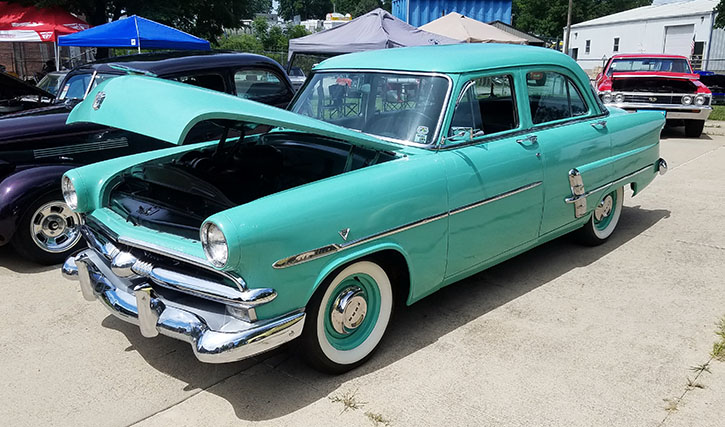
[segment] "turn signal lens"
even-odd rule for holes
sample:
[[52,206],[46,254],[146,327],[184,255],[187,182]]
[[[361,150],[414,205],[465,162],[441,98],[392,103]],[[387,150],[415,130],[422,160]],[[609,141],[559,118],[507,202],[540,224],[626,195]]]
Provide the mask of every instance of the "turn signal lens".
[[202,246],[206,256],[212,265],[218,268],[222,268],[226,265],[228,258],[228,248],[226,239],[222,231],[214,224],[209,222],[203,225],[200,234]]
[[71,179],[63,175],[61,187],[62,192],[65,202],[70,208],[70,209],[75,211],[78,207],[78,203],[77,194]]

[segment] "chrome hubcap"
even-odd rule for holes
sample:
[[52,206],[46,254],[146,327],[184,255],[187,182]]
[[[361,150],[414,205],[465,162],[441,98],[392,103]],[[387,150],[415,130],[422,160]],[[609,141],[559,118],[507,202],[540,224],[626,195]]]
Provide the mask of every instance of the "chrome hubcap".
[[611,195],[607,195],[600,203],[595,209],[594,214],[595,220],[600,221],[607,217],[611,214],[613,206],[613,199]]
[[79,216],[70,209],[65,203],[58,201],[54,201],[41,206],[33,215],[30,225],[30,232],[34,242],[38,247],[47,252],[54,253],[64,252],[75,245],[79,240],[81,236],[79,226],[80,223]]
[[335,300],[330,317],[331,323],[336,332],[343,334],[348,334],[352,332],[363,323],[367,310],[367,302],[364,296],[364,292],[361,287],[353,286],[344,289],[340,292]]

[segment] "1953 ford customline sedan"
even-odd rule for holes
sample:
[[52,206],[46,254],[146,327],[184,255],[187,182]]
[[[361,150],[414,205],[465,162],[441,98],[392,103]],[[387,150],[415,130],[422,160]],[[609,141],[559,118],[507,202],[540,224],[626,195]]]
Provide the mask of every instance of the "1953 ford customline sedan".
[[659,134],[665,119],[655,111],[632,114],[602,105],[583,72],[570,57],[548,49],[502,45],[464,45],[393,49],[334,57],[317,66],[287,111],[196,88],[142,76],[119,77],[100,85],[72,111],[69,122],[90,122],[124,129],[178,144],[196,124],[210,121],[224,129],[221,140],[133,155],[67,171],[62,184],[66,202],[83,217],[83,233],[90,247],[65,261],[64,276],[79,280],[85,299],[98,299],[117,317],[138,325],[143,336],[162,334],[189,342],[198,360],[215,364],[243,359],[299,337],[303,355],[318,369],[338,373],[361,364],[374,352],[388,327],[395,302],[413,303],[434,291],[575,229],[586,243],[601,244],[612,234],[619,220],[625,188],[636,194],[667,168],[659,153]]

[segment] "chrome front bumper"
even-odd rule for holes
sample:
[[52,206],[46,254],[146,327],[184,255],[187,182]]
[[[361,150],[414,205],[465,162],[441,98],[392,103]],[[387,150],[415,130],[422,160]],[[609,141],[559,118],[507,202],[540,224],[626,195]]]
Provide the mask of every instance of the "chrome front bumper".
[[604,105],[620,108],[630,112],[651,110],[656,111],[665,111],[667,120],[668,119],[707,120],[712,111],[711,106],[688,106],[673,104],[659,104],[637,103],[610,103]]
[[113,273],[109,261],[94,249],[88,249],[68,258],[62,268],[63,277],[80,282],[82,294],[86,300],[93,301],[98,298],[116,318],[139,326],[142,336],[153,337],[160,334],[188,342],[199,360],[208,363],[225,363],[241,360],[275,348],[301,335],[305,314],[301,309],[273,319],[250,322],[242,320],[227,313],[225,304],[196,297],[167,288],[156,286],[146,277],[122,278]]

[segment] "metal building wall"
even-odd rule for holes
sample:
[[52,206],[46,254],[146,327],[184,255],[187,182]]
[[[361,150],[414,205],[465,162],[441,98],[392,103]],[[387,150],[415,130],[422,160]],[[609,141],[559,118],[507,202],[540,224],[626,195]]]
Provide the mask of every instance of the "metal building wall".
[[483,22],[490,22],[496,20],[511,24],[511,16],[512,0],[396,0],[392,1],[392,12],[394,16],[416,27],[423,25],[451,12],[455,12]]

